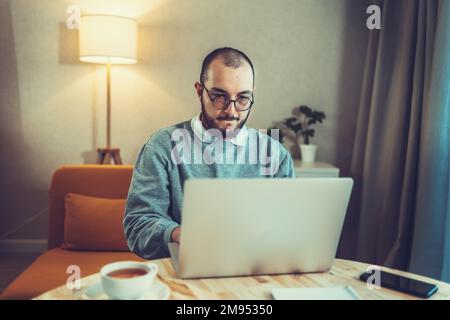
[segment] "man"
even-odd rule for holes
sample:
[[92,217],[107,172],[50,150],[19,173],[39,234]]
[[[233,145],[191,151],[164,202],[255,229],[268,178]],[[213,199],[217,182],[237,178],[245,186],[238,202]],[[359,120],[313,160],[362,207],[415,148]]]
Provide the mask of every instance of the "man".
[[[210,53],[203,61],[199,82],[195,82],[195,89],[201,104],[201,113],[191,120],[160,130],[153,134],[140,151],[134,170],[126,207],[124,222],[125,233],[130,249],[135,253],[147,259],[169,257],[168,242],[180,242],[181,225],[181,212],[184,181],[191,178],[235,178],[250,177],[255,178],[294,177],[293,163],[289,152],[276,140],[254,129],[245,126],[254,102],[254,70],[251,60],[242,52],[232,48],[219,48]],[[239,196],[254,196],[250,189],[247,195],[205,195],[205,197],[216,197],[219,206],[221,201],[238,201]]]

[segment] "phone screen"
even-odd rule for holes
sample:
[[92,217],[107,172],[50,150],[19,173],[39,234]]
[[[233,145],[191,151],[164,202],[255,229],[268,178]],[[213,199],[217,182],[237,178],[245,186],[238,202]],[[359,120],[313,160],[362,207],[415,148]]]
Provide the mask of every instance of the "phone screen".
[[[438,289],[437,285],[413,279],[403,276],[397,275],[383,271],[380,271],[380,286],[383,287],[403,292],[423,298],[427,298],[434,294]],[[378,270],[370,270],[372,271],[365,272],[360,275],[360,280],[367,282],[367,280]]]

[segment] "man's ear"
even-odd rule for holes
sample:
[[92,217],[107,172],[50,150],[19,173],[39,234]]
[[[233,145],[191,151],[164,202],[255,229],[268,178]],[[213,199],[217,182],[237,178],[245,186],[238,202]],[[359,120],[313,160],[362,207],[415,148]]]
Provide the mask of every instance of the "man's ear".
[[199,82],[195,82],[194,85],[198,98],[201,99],[203,91],[203,87]]

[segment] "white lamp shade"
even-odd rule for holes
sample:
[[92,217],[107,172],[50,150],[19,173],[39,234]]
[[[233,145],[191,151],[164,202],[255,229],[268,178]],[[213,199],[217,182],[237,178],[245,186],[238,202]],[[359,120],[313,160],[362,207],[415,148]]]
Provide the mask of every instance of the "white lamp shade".
[[81,17],[79,33],[79,53],[81,61],[86,62],[104,64],[133,64],[137,62],[137,24],[135,20],[128,18],[116,16],[98,15],[87,15]]

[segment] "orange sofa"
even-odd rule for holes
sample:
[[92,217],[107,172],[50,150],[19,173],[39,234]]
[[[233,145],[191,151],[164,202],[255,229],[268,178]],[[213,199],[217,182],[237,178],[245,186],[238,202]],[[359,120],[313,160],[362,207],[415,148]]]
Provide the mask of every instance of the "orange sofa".
[[138,261],[143,259],[128,251],[84,251],[70,250],[63,248],[64,237],[65,197],[68,193],[72,193],[101,198],[120,199],[126,198],[130,184],[133,166],[96,165],[74,165],[60,167],[53,175],[49,195],[49,213],[48,250],[41,255],[0,294],[0,299],[30,299],[56,287],[65,284],[69,275],[66,271],[69,265],[76,265],[80,267],[82,277],[98,272],[103,264],[121,260],[134,260]]

